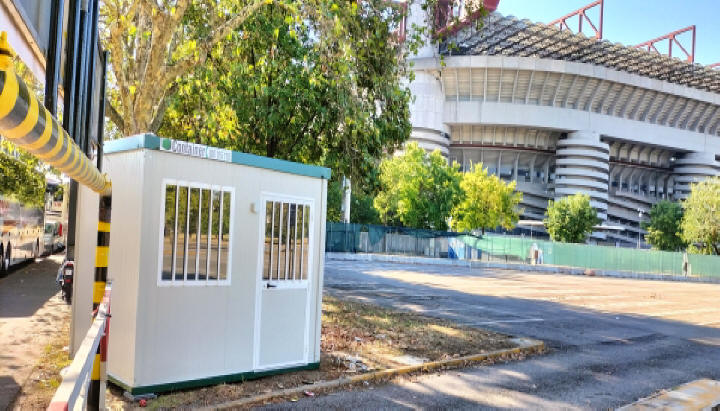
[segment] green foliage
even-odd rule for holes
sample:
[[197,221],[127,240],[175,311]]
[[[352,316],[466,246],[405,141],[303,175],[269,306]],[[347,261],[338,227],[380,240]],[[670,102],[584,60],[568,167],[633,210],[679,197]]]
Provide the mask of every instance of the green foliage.
[[328,181],[327,196],[327,203],[326,218],[328,222],[340,222],[342,219],[342,200],[343,194],[342,185],[339,181],[333,180]]
[[[404,79],[412,75],[405,63],[406,51],[395,39],[393,31],[403,14],[384,0],[336,3],[316,0],[291,2],[294,8],[273,4],[259,9],[225,39],[215,46],[204,64],[177,83],[177,92],[165,116],[159,133],[165,136],[288,160],[330,166],[335,175],[351,177],[354,184],[363,185],[377,166],[378,159],[400,147],[410,134],[409,105],[411,94]],[[189,13],[193,25],[203,25],[203,13]]]
[[[350,221],[353,223],[368,224],[380,224],[379,214],[373,205],[374,194],[377,192],[377,176],[371,174],[368,180],[371,183],[360,186],[353,184],[351,192],[351,198]],[[340,181],[331,180],[328,184],[327,203],[327,221],[338,222],[342,220],[342,203],[343,199],[342,184]]]
[[572,243],[583,243],[589,234],[593,231],[593,227],[602,221],[597,217],[597,212],[590,204],[590,197],[585,194],[575,194],[571,196],[564,197],[556,201],[549,201],[544,223],[552,240],[556,241]]
[[522,193],[515,191],[515,182],[505,183],[497,175],[488,175],[487,169],[483,168],[482,164],[477,164],[471,172],[464,173],[460,185],[463,191],[462,201],[453,210],[453,227],[459,231],[472,231],[481,228],[483,235],[486,228],[491,229],[500,226],[506,229],[512,229],[519,219],[518,205],[523,197]]
[[42,207],[44,203],[45,185],[45,179],[43,174],[38,171],[39,167],[39,161],[33,156],[23,150],[17,148],[10,142],[0,137],[0,180],[0,195],[20,202],[25,205],[38,207]]
[[646,230],[645,240],[656,249],[666,251],[677,251],[684,248],[687,245],[681,236],[681,223],[683,215],[683,211],[680,203],[664,200],[653,205],[649,213],[650,219],[650,223],[643,223],[642,227]]
[[711,254],[720,255],[720,177],[713,177],[692,185],[691,193],[683,203],[684,214],[681,225],[682,229],[682,239],[690,244],[697,244],[697,251],[703,254]]
[[452,210],[458,203],[461,195],[459,166],[457,164],[449,165],[438,149],[429,155],[414,142],[407,145],[404,154],[383,160],[380,165],[380,180],[381,188],[374,200],[374,206],[379,212],[381,221],[387,225],[400,225],[408,227],[445,230],[449,227],[447,222]]
[[363,224],[380,224],[380,215],[373,205],[374,197],[363,192],[353,192],[351,196],[351,208],[350,212],[351,222]]

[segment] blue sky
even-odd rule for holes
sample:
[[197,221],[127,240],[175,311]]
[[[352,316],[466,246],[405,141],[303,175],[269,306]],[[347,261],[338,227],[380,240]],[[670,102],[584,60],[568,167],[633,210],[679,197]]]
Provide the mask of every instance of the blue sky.
[[[629,45],[633,45],[653,39],[669,32],[695,24],[697,32],[695,61],[702,64],[720,63],[720,24],[717,20],[720,16],[720,0],[605,0],[603,38],[611,41]],[[571,12],[591,2],[593,0],[501,0],[498,11],[504,15],[511,15],[537,22],[547,23]],[[681,42],[687,48],[691,46],[691,34],[687,33]],[[591,20],[596,21],[597,13],[590,12]]]

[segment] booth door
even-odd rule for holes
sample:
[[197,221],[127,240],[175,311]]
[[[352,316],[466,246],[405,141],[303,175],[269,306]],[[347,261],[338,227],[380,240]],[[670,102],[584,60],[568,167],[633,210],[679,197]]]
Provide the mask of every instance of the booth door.
[[313,207],[311,201],[273,197],[264,199],[263,224],[261,228],[261,247],[258,294],[256,316],[255,369],[276,368],[307,363],[308,351],[310,299],[312,295],[309,278],[311,274],[312,214]]

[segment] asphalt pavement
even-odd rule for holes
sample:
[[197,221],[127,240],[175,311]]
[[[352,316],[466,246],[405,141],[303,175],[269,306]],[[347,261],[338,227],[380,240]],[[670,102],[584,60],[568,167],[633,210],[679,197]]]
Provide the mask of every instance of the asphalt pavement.
[[543,340],[551,349],[549,354],[493,366],[475,367],[401,380],[393,383],[302,399],[298,402],[272,405],[268,408],[302,407],[340,409],[433,408],[543,408],[591,409],[615,407],[632,402],[662,389],[671,388],[698,378],[720,379],[720,285],[530,273],[508,270],[345,261],[327,261],[325,275],[325,292],[339,297],[374,303],[443,318],[516,336],[524,336]]

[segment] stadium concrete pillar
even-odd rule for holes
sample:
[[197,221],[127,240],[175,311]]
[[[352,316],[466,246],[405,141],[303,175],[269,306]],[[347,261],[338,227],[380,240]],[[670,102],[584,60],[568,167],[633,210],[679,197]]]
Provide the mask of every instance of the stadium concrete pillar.
[[[609,145],[601,140],[599,134],[593,131],[578,131],[570,133],[565,137],[558,140],[556,151],[555,188],[555,199],[578,193],[586,194],[590,196],[592,206],[597,210],[598,216],[603,222],[607,219],[608,199],[609,164]],[[594,233],[593,237],[597,239],[604,239],[605,235],[601,233]]]
[[[449,128],[443,123],[445,96],[441,84],[439,71],[433,70],[415,70],[415,79],[408,85],[415,100],[411,102],[410,111],[413,128],[411,134],[410,141],[415,142],[421,147],[429,151],[438,149],[447,157],[449,153]],[[408,11],[407,25],[408,29],[414,25],[422,27],[428,26],[428,14],[419,2],[410,2],[410,7]],[[436,43],[430,39],[429,33],[424,33],[422,45],[413,56],[414,59],[439,58],[438,47]]]
[[699,182],[709,177],[720,175],[720,161],[717,160],[717,155],[712,152],[692,152],[683,155],[675,160],[673,169],[674,185],[674,196],[677,201],[685,198],[689,195],[692,183]]
[[415,80],[408,85],[415,99],[411,104],[410,110],[411,114],[412,130],[410,140],[416,142],[421,147],[429,151],[440,150],[444,156],[448,157],[450,143],[448,129],[443,120],[445,96],[439,79],[433,72],[423,71],[416,71]]

